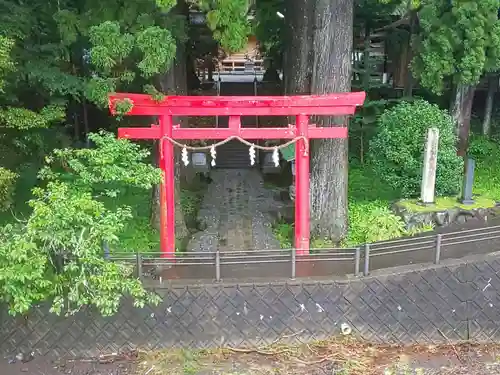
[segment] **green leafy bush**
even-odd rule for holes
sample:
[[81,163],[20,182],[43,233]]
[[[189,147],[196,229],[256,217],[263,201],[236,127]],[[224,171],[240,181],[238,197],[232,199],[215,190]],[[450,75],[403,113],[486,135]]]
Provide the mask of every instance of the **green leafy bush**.
[[40,175],[47,183],[46,187],[33,189],[33,198],[29,203],[33,211],[26,222],[14,226],[10,225],[0,230],[0,299],[9,305],[11,314],[27,312],[34,304],[47,300],[52,300],[52,311],[58,314],[75,314],[82,306],[93,305],[104,315],[112,315],[118,308],[122,295],[132,296],[137,306],[160,301],[158,296],[145,290],[140,282],[133,274],[133,265],[107,261],[103,257],[102,243],[106,242],[112,247],[118,245],[120,235],[132,217],[132,209],[124,204],[120,205],[114,198],[124,196],[126,187],[147,189],[158,183],[161,173],[147,162],[148,152],[125,140],[116,140],[112,134],[101,133],[90,136],[97,146],[93,149],[76,150],[70,149],[58,150],[48,159],[49,165],[41,171]]
[[285,249],[289,249],[293,247],[293,243],[294,225],[287,223],[283,221],[278,221],[273,228],[273,232],[280,244],[281,248]]
[[348,239],[349,245],[355,245],[400,237],[404,230],[404,222],[398,217],[393,214],[388,210],[386,202],[378,201],[367,201],[363,202],[349,202],[349,226],[350,230]]
[[436,184],[436,195],[449,195],[456,194],[459,190],[463,161],[456,154],[456,137],[454,133],[454,124],[451,117],[437,106],[422,100],[418,100],[412,103],[404,102],[383,113],[378,122],[378,133],[370,143],[370,159],[377,175],[391,188],[400,192],[401,197],[413,197],[418,195],[420,188],[425,138],[428,128],[433,127],[439,129],[439,145]]
[[414,235],[435,229],[431,224],[427,224],[407,230],[402,218],[396,215],[389,209],[388,202],[377,200],[373,201],[349,202],[349,234],[345,246],[357,246],[361,244],[389,240],[401,237]]
[[468,150],[468,154],[474,158],[478,163],[485,161],[497,161],[499,154],[499,146],[497,142],[490,138],[485,136],[472,135],[470,139]]
[[4,211],[9,209],[13,202],[13,197],[15,181],[18,176],[14,173],[9,170],[0,167],[0,211]]
[[364,243],[372,243],[378,241],[384,241],[399,237],[412,235],[434,229],[428,225],[416,227],[410,231],[406,230],[404,221],[390,210],[390,202],[396,200],[399,196],[392,190],[381,182],[380,176],[377,176],[370,165],[366,165],[362,166],[356,163],[350,163],[349,174],[349,229],[348,236],[343,245],[348,247],[357,246]]
[[476,161],[476,169],[474,183],[474,193],[478,194],[482,197],[500,201],[500,146],[498,140],[482,136],[472,136],[469,147],[469,153]]

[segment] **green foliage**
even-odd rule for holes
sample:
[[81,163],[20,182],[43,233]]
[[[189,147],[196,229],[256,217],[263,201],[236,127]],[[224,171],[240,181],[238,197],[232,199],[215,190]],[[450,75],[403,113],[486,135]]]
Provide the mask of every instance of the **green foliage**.
[[429,127],[436,127],[439,131],[439,145],[436,182],[436,195],[454,195],[459,191],[460,179],[462,168],[462,160],[456,156],[456,139],[453,129],[453,122],[450,116],[436,106],[422,100],[411,103],[404,102],[385,112],[379,119],[379,131],[370,143],[370,157],[376,172],[391,189],[399,191],[402,197],[412,197],[418,195],[421,179],[421,174],[423,163],[423,154],[426,134]]
[[74,314],[83,306],[94,304],[103,315],[113,314],[117,310],[123,294],[133,296],[136,306],[141,306],[145,303],[158,303],[158,297],[144,290],[139,280],[133,276],[133,267],[125,264],[109,262],[103,259],[102,243],[106,242],[111,246],[117,246],[121,234],[132,217],[131,207],[119,205],[112,198],[122,196],[130,185],[140,188],[149,188],[160,180],[160,172],[142,161],[148,156],[148,152],[125,140],[116,140],[112,134],[90,135],[97,148],[78,150],[56,150],[39,176],[48,182],[46,187],[33,189],[34,198],[29,202],[33,211],[26,222],[15,226],[6,226],[0,233],[0,297],[9,304],[11,314],[24,313],[34,304],[48,299],[52,300],[52,311],[56,313]]
[[200,205],[202,201],[203,197],[199,190],[192,190],[182,189],[180,199],[181,197],[181,204],[183,211],[185,217],[195,218],[198,212]]
[[294,225],[282,221],[278,222],[273,228],[273,232],[277,240],[279,241],[281,248],[286,249],[290,249],[293,247]]
[[12,39],[4,37],[5,36],[0,36],[0,92],[3,92],[5,84],[5,76],[9,73],[14,69],[14,64],[11,58],[11,52],[14,45],[14,41]]
[[420,34],[416,41],[416,52],[412,67],[422,85],[438,93],[442,92],[445,83],[448,78],[452,78],[455,84],[475,85],[484,73],[497,70],[500,66],[500,23],[497,16],[499,5],[498,0],[484,0],[480,1],[472,0],[457,1],[441,0],[421,0],[422,5],[419,15]]
[[0,110],[0,124],[8,128],[13,128],[19,130],[26,130],[34,128],[45,128],[54,123],[61,122],[65,117],[65,111],[63,106],[51,105],[44,108],[38,113],[25,108],[15,107],[8,107]]
[[133,102],[130,99],[126,98],[127,99],[120,100],[115,103],[115,109],[116,113],[120,116],[124,115],[128,113],[132,110],[133,106]]
[[39,87],[42,87],[47,94],[54,99],[62,97],[70,96],[76,100],[79,100],[84,88],[84,81],[77,77],[63,72],[49,61],[44,60],[42,61],[36,60],[38,61],[28,61],[23,68],[26,76],[30,83]]
[[143,54],[143,59],[138,63],[138,67],[146,78],[152,77],[153,75],[165,72],[168,70],[175,56],[176,50],[176,43],[170,31],[166,29],[156,26],[155,26],[144,29],[137,37],[137,47]]
[[364,164],[366,148],[372,138],[376,134],[377,128],[376,124],[379,117],[383,112],[401,101],[401,99],[378,99],[372,100],[368,98],[364,103],[363,107],[358,110],[355,115],[351,118],[349,126],[350,153]]
[[13,201],[13,196],[15,183],[18,176],[17,174],[9,170],[0,167],[0,211],[4,211],[8,209],[12,205]]
[[154,100],[158,102],[160,102],[164,100],[165,99],[165,95],[158,90],[152,85],[145,85],[144,90],[146,94],[149,94],[152,98]]
[[119,79],[109,78],[93,77],[88,83],[85,88],[85,95],[87,99],[103,109],[108,105],[108,94],[116,91],[116,86]]
[[387,202],[376,200],[372,201],[356,202],[352,200],[349,204],[349,214],[350,230],[348,238],[349,245],[354,245],[392,239],[405,235],[405,225],[402,219],[391,212],[388,207]]
[[203,10],[207,11],[207,23],[209,27],[213,32],[213,36],[227,52],[237,52],[241,50],[245,47],[248,40],[248,36],[251,31],[247,18],[247,14],[249,9],[249,4],[248,0],[202,0],[201,4]]
[[157,301],[157,297],[144,291],[139,280],[132,277],[133,268],[124,264],[107,262],[102,258],[102,240],[113,243],[118,239],[117,234],[123,226],[123,222],[130,217],[130,212],[126,209],[111,212],[105,209],[102,203],[93,199],[91,194],[74,189],[65,183],[51,182],[46,189],[37,189],[33,192],[35,197],[30,203],[34,211],[26,224],[18,228],[8,226],[1,232],[0,257],[0,282],[1,298],[8,303],[12,314],[27,312],[32,305],[47,299],[52,299],[52,311],[56,313],[74,314],[84,305],[95,305],[103,315],[109,315],[117,311],[122,294],[128,294],[135,298],[137,305]]
[[361,166],[351,163],[349,171],[349,228],[348,237],[343,245],[350,247],[357,246],[361,244],[387,240],[399,237],[413,235],[434,229],[429,225],[424,225],[420,227],[416,227],[411,230],[407,230],[401,217],[394,214],[390,209],[391,202],[399,198],[398,194],[383,182],[378,174],[374,171],[370,165]]
[[[155,252],[159,250],[160,246],[160,238],[159,231],[150,224],[151,212],[151,195],[149,191],[136,191],[130,199],[120,199],[119,204],[127,204],[133,209],[133,219],[127,222],[123,230],[119,235],[119,242],[115,250],[121,253],[134,253],[138,251],[149,252]],[[112,253],[115,249],[110,248]]]
[[260,43],[259,45],[261,52],[268,58],[272,58],[276,68],[281,68],[282,59],[282,55],[284,51],[284,43],[286,36],[286,27],[285,20],[277,16],[277,12],[285,13],[285,0],[257,0],[256,5],[256,16],[257,22],[255,28],[255,34]]
[[468,150],[468,154],[475,159],[480,160],[478,161],[490,160],[496,156],[500,156],[498,154],[499,148],[498,144],[495,140],[485,136],[472,135],[470,139]]
[[[434,229],[431,225],[422,225],[408,230],[402,218],[394,214],[390,208],[391,202],[399,199],[398,193],[382,182],[380,178],[369,164],[361,165],[356,162],[351,162],[349,168],[349,201],[348,205],[349,213],[349,225],[348,236],[340,245],[344,247],[353,247],[368,243],[388,240],[404,236],[410,236]],[[280,222],[274,227],[274,233],[283,248],[290,248],[293,241],[293,225]],[[340,244],[334,244],[330,241],[315,237],[311,242],[311,248],[319,249],[324,248],[337,248]]]
[[178,0],[155,0],[157,5],[163,12],[167,12],[173,8],[176,5],[177,1]]
[[[115,90],[129,91],[131,86],[136,90],[141,86],[148,88],[154,87],[156,91],[162,76],[168,72],[176,56],[178,46],[182,46],[187,40],[187,18],[177,6],[177,0],[152,0],[144,2],[133,1],[113,4],[109,9],[118,9],[117,14],[123,14],[123,18],[109,15],[108,19],[102,19],[102,14],[95,14],[89,20],[88,33],[91,45],[90,52],[91,63],[97,72],[85,84],[85,94],[88,99],[100,106],[105,107],[107,103],[107,95]],[[241,50],[246,44],[250,28],[247,20],[248,0],[203,0],[195,2],[197,6],[207,12],[207,20],[215,39],[228,51]],[[68,29],[67,23],[61,23],[60,28]],[[146,84],[137,85],[146,79]],[[59,19],[68,21],[66,16]],[[74,31],[73,26],[68,27]]]
[[65,181],[76,187],[88,191],[92,191],[100,196],[116,197],[125,192],[127,188],[134,187],[145,189],[150,189],[155,184],[161,182],[161,170],[145,162],[151,153],[147,150],[143,149],[138,145],[124,139],[116,139],[112,133],[102,132],[98,134],[90,134],[89,139],[96,144],[96,148],[55,150],[52,156],[47,158],[47,166],[40,171],[39,177],[48,181]]
[[90,41],[93,46],[90,51],[92,63],[104,73],[110,73],[115,66],[122,63],[125,58],[130,54],[134,46],[134,36],[128,33],[122,33],[118,22],[107,21],[99,25],[90,28],[89,33]]
[[473,192],[480,195],[482,197],[492,199],[496,201],[500,201],[500,144],[496,138],[489,138],[482,136],[473,136],[470,141],[469,150],[472,156],[476,161],[475,176]]

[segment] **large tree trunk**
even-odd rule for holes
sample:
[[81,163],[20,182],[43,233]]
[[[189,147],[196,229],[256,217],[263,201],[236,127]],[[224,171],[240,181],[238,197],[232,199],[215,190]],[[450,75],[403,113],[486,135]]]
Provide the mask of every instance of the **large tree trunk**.
[[284,83],[286,95],[301,94],[309,94],[311,81],[312,69],[312,44],[314,17],[314,2],[306,0],[289,0],[287,3],[285,18],[289,26],[288,38],[286,41],[286,56],[284,64]]
[[460,156],[465,156],[467,152],[468,146],[470,126],[471,114],[472,107],[476,86],[458,84],[455,88],[454,94],[451,105],[451,113],[457,127],[458,142],[457,149],[457,154]]
[[408,41],[407,51],[407,55],[406,78],[404,84],[404,90],[403,95],[407,98],[411,98],[413,95],[413,91],[415,82],[410,65],[413,58],[412,39],[416,32],[417,24],[418,18],[417,20],[417,15],[416,11],[412,10],[410,12],[410,33]]
[[[313,53],[313,73],[311,89],[311,93],[319,94],[350,91],[351,85],[351,54],[353,42],[353,0],[316,0],[315,9],[315,19]],[[348,146],[347,139],[335,139],[333,140],[318,140],[313,143],[311,185],[311,218],[312,234],[317,237],[331,239],[335,242],[341,241],[347,233],[348,225],[348,208],[347,193],[348,171]],[[338,122],[334,117],[318,118],[319,126],[335,126]]]
[[196,73],[195,66],[195,62],[191,54],[192,53],[187,53],[186,60],[186,74],[187,88],[191,90],[197,90],[201,88],[201,83]]
[[[184,43],[178,43],[175,60],[168,72],[161,76],[160,81],[161,90],[165,94],[169,94],[186,95],[187,91],[187,75],[186,70],[187,66],[186,57],[186,47]],[[175,203],[176,201],[175,214],[176,238],[179,239],[185,238],[189,233],[185,221],[180,199],[180,182],[181,178],[180,155],[180,151],[175,147]],[[153,191],[153,197],[152,224],[158,228],[160,220],[159,197],[158,185]],[[186,118],[174,118],[174,124],[179,124],[182,126],[185,124]]]
[[494,98],[498,83],[498,75],[491,75],[488,79],[488,89],[486,101],[485,105],[485,109],[482,126],[482,134],[486,136],[490,135],[491,121],[493,106]]

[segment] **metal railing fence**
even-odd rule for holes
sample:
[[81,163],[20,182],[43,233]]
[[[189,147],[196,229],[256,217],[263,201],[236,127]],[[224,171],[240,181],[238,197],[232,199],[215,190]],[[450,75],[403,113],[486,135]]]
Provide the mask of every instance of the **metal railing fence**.
[[[178,253],[175,259],[162,258],[158,252],[116,253],[107,254],[106,258],[115,261],[135,263],[138,277],[142,277],[144,269],[161,266],[172,266],[179,267],[202,266],[213,270],[212,277],[217,281],[221,281],[221,269],[226,266],[243,265],[285,265],[289,270],[289,277],[294,280],[297,276],[297,267],[302,264],[321,262],[333,262],[341,266],[343,270],[350,269],[355,276],[369,276],[372,263],[381,257],[388,256],[392,259],[399,254],[409,254],[419,252],[425,256],[417,263],[430,263],[439,264],[443,258],[443,252],[453,246],[469,244],[482,244],[482,253],[496,251],[497,247],[494,243],[489,246],[484,242],[500,239],[500,225],[490,227],[471,229],[447,233],[411,237],[366,244],[350,248],[311,249],[310,254],[306,256],[298,255],[295,249],[235,251],[195,252]],[[394,264],[391,266],[406,265],[411,263],[404,264]]]

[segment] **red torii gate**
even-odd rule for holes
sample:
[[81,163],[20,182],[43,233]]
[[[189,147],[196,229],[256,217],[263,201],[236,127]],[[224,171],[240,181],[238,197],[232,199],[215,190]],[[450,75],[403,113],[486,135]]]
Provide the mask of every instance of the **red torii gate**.
[[[321,138],[347,138],[348,132],[347,127],[317,127],[309,122],[309,115],[328,115],[341,116],[354,114],[357,106],[361,106],[365,99],[365,92],[357,92],[310,96],[187,96],[167,96],[159,101],[146,94],[117,93],[109,95],[109,106],[112,113],[117,114],[116,105],[127,101],[133,107],[124,115],[159,116],[159,124],[146,128],[118,128],[118,137],[130,139],[160,139],[160,158],[159,165],[163,172],[163,182],[160,188],[160,241],[162,257],[175,257],[175,240],[174,159],[173,140],[205,139],[210,140],[223,140],[233,137],[255,140],[277,139],[296,140],[297,144],[295,151],[296,187],[295,208],[295,247],[299,256],[309,254],[310,231],[309,164],[309,140]],[[183,128],[173,124],[173,116],[229,116],[229,128]],[[296,116],[296,124],[278,128],[241,128],[241,116]]]

